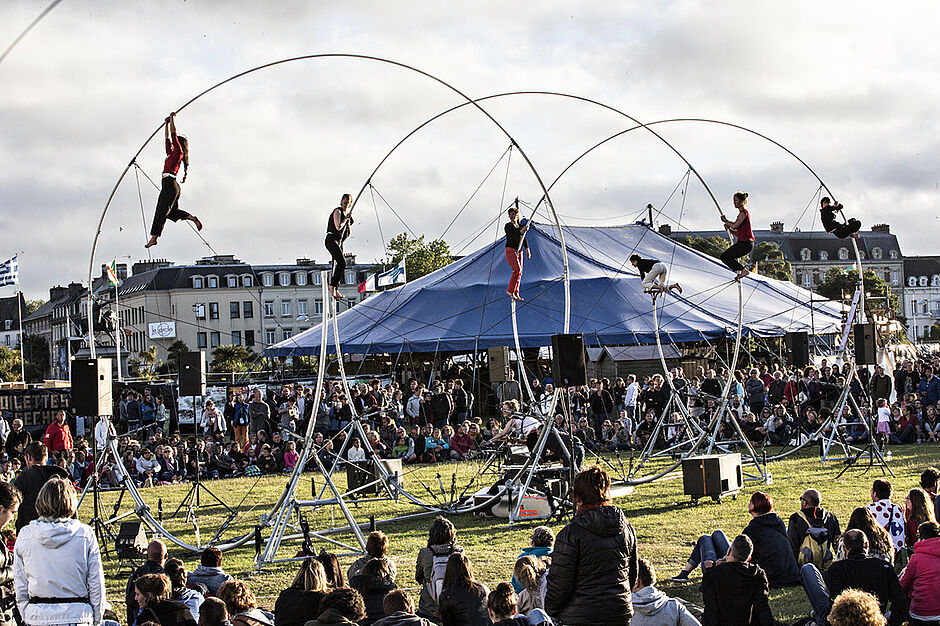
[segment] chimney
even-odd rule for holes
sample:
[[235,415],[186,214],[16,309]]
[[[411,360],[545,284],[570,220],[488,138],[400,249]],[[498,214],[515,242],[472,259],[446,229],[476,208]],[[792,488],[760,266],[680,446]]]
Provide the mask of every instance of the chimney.
[[67,295],[68,291],[68,287],[57,286],[50,288],[50,302],[61,298]]
[[307,258],[300,258],[296,259],[296,266],[312,266],[316,264],[315,260]]
[[131,270],[133,275],[137,275],[148,271],[168,267],[172,264],[165,259],[154,259],[156,260],[145,261],[141,260],[133,264]]
[[667,224],[661,224],[659,227],[659,233],[665,236],[670,237],[671,235],[671,225]]
[[116,271],[118,278],[122,280],[128,278],[128,265],[125,263],[116,264]]
[[345,253],[345,258],[347,265],[355,265],[356,263],[356,257],[354,254],[350,253]]
[[784,223],[781,221],[775,221],[770,224],[771,232],[777,234],[782,234],[784,231]]
[[882,223],[880,224],[876,224],[871,226],[871,231],[878,232],[886,234],[890,234],[890,225],[886,223]]

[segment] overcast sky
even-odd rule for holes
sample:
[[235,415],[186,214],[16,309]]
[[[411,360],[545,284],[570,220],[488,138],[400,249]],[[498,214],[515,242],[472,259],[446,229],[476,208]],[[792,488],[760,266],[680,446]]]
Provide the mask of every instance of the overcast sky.
[[[750,127],[784,144],[810,165],[864,227],[887,220],[906,255],[937,253],[940,83],[940,4],[933,2],[626,2],[248,2],[63,1],[0,63],[0,261],[19,252],[22,287],[28,298],[47,298],[49,286],[86,280],[92,241],[108,197],[126,165],[168,114],[217,81],[264,63],[301,55],[338,52],[385,57],[431,73],[473,98],[513,91],[554,91],[590,98],[646,122],[679,117],[717,119]],[[417,73],[375,61],[332,58],[292,62],[242,77],[197,100],[178,116],[178,128],[191,139],[191,174],[182,191],[181,207],[202,218],[207,248],[185,224],[169,224],[152,257],[187,263],[216,251],[256,264],[329,259],[322,246],[325,221],[343,192],[358,193],[388,150],[423,121],[464,101],[457,93]],[[534,204],[542,194],[533,168],[548,186],[580,153],[633,123],[601,105],[556,96],[520,95],[491,99],[481,105],[511,134],[533,165],[529,169],[518,150],[503,157],[510,141],[482,112],[465,106],[418,131],[380,167],[357,207],[357,227],[346,247],[365,262],[383,257],[382,241],[406,229],[437,238],[457,215],[445,237],[455,251],[466,252],[495,240],[497,212],[515,196]],[[685,188],[686,163],[650,133],[633,131],[591,152],[560,179],[550,194],[557,211],[570,225],[628,222],[650,202],[683,228],[717,228],[719,214],[699,181],[691,180],[684,200],[672,190]],[[756,228],[780,218],[787,230],[820,228],[812,205],[820,183],[783,150],[738,130],[701,123],[666,123],[655,127],[699,172],[728,213],[733,191],[747,189]],[[159,181],[164,148],[152,140],[123,181],[105,218],[95,263],[147,259],[144,245],[158,191],[143,176]],[[0,3],[0,50],[6,47],[49,3],[11,0]]]

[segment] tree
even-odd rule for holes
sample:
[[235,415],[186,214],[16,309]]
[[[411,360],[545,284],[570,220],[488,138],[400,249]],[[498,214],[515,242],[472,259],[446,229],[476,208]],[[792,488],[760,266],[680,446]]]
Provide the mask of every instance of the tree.
[[685,237],[682,243],[689,247],[714,257],[718,258],[724,251],[730,247],[731,243],[729,239],[721,236],[701,237],[690,235]]
[[20,354],[18,350],[9,349],[4,346],[0,346],[0,381],[21,381]]
[[[758,274],[779,280],[792,281],[792,266],[785,258],[778,244],[774,242],[765,241],[757,243],[751,256],[752,261],[757,264]],[[717,258],[730,247],[731,241],[726,237],[721,236],[701,237],[690,235],[685,237],[682,243],[696,250]]]
[[136,357],[132,357],[128,359],[128,374],[133,378],[140,378],[146,380],[152,380],[164,363],[156,357],[157,351],[156,346],[151,346],[145,350],[140,351]]
[[49,344],[45,337],[38,335],[26,335],[24,338],[23,352],[26,360],[26,374],[27,382],[41,382],[46,376],[49,371],[50,357]]
[[[856,291],[858,283],[858,271],[854,268],[847,270],[840,267],[832,267],[827,272],[822,282],[817,285],[816,292],[829,299],[838,301],[844,299],[850,301]],[[893,294],[885,281],[876,275],[872,269],[864,270],[864,282],[867,300],[866,305],[870,310],[885,312],[885,297],[887,297],[887,307],[896,312],[899,312],[899,298]]]
[[177,339],[167,349],[167,367],[168,373],[175,373],[179,371],[181,362],[184,354],[190,352],[190,348],[188,346],[183,340]]
[[26,300],[25,307],[26,305],[26,316],[34,312],[40,308],[47,301],[40,299],[33,300]]
[[234,345],[220,345],[212,350],[212,360],[210,364],[213,372],[243,372],[248,370],[252,362],[256,358],[256,354],[251,350],[242,346]]
[[388,246],[389,256],[387,260],[387,265],[395,265],[405,258],[406,272],[408,281],[414,280],[443,267],[452,262],[449,246],[444,240],[440,239],[426,242],[424,234],[417,239],[409,237],[406,233],[401,233],[390,240]]

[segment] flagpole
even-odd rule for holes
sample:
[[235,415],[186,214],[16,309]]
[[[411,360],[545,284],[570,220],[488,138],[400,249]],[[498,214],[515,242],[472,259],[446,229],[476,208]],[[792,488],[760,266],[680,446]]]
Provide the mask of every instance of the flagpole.
[[26,384],[25,375],[24,343],[23,340],[23,317],[22,298],[19,281],[17,276],[17,300],[19,324],[19,338],[21,362],[21,372],[22,382]]
[[117,374],[118,382],[123,382],[121,362],[121,330],[118,295],[118,285],[116,282],[115,287],[115,329],[116,327],[115,335],[117,370]]

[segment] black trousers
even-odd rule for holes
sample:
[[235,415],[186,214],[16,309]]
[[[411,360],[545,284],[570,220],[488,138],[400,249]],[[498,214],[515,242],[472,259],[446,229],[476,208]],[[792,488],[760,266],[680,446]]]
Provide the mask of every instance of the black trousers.
[[175,177],[163,177],[161,189],[158,199],[154,217],[150,234],[155,237],[161,236],[167,218],[175,222],[190,217],[190,214],[179,209],[178,204],[180,193],[180,187]]
[[739,241],[732,245],[720,255],[720,259],[727,267],[736,272],[743,270],[744,267],[737,259],[746,255],[750,254],[753,248],[753,242],[745,241]]
[[848,237],[852,234],[858,232],[861,226],[860,221],[854,218],[850,218],[845,224],[840,224],[834,227],[830,232],[839,238],[844,238]]
[[346,262],[341,243],[333,235],[328,234],[325,239],[325,246],[332,258],[333,264],[332,274],[330,280],[330,285],[335,288],[339,286],[343,278],[346,267]]

